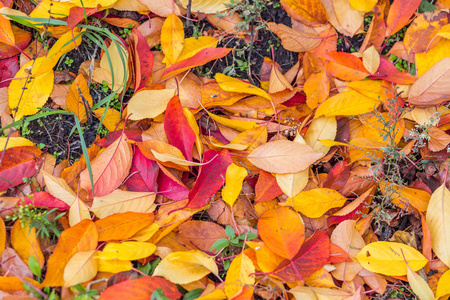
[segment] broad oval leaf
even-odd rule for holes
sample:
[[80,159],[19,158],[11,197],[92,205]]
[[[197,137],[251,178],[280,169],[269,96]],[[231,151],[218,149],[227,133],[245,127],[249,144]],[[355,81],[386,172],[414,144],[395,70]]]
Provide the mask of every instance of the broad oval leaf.
[[428,261],[420,252],[410,246],[403,244],[392,242],[380,241],[371,243],[365,246],[355,257],[364,268],[370,271],[390,276],[403,276],[407,274],[407,268],[405,258],[412,271],[417,271],[426,265]]
[[314,151],[311,147],[307,145],[285,140],[281,140],[277,141],[269,142],[252,151],[247,158],[255,166],[268,172],[280,174],[295,173],[302,171],[308,167],[321,157],[323,154]]
[[97,250],[92,250],[88,251],[81,251],[76,253],[67,263],[65,267],[63,276],[64,280],[64,286],[67,287],[74,286],[90,280],[96,276],[97,272],[97,262],[94,255]]
[[331,208],[341,207],[346,203],[347,199],[341,195],[338,191],[330,189],[324,188],[317,188],[312,190],[300,192],[299,194],[292,199],[293,208],[310,218],[318,218],[320,217]]
[[293,259],[300,249],[303,243],[305,236],[305,231],[302,219],[299,214],[287,207],[279,207],[279,208],[265,212],[258,220],[258,232],[261,238],[270,250],[282,257],[290,259]]
[[128,212],[126,213],[118,213],[96,221],[95,224],[98,230],[98,241],[125,240],[131,237],[136,233],[142,229],[153,223],[154,219],[154,214]]
[[253,285],[255,282],[255,277],[251,274],[255,273],[255,268],[252,261],[248,256],[243,253],[241,253],[233,259],[227,273],[224,290],[228,298],[232,297],[242,289],[246,284]]
[[226,179],[224,188],[222,190],[222,195],[223,199],[226,203],[232,207],[240,193],[244,179],[246,178],[248,174],[246,169],[242,167],[236,165],[233,163],[229,165],[226,171]]
[[163,89],[161,90],[142,90],[135,94],[130,100],[127,106],[127,112],[131,114],[129,118],[132,120],[139,120],[147,118],[154,118],[159,115],[165,111],[168,103],[175,93],[175,89]]
[[218,268],[213,257],[210,256],[199,250],[192,250],[190,251],[185,251],[173,252],[167,255],[156,267],[153,274],[155,276],[161,276],[177,284],[185,284],[196,281],[211,273],[218,275]]
[[146,242],[128,241],[130,242],[116,243],[108,243],[101,252],[96,255],[96,257],[104,260],[108,259],[109,260],[113,259],[118,260],[136,260],[148,257],[154,253],[156,249],[156,245]]
[[174,64],[177,60],[183,48],[184,38],[184,33],[183,24],[179,17],[172,13],[166,19],[163,24],[161,31],[161,47],[166,59],[170,64]]

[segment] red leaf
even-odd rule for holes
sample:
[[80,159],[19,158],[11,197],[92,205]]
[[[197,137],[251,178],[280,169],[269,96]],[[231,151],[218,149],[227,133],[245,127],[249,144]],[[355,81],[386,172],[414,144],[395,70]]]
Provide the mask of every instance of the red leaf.
[[23,197],[21,201],[19,201],[18,205],[23,205],[30,204],[36,207],[46,207],[50,209],[56,208],[59,210],[67,210],[71,207],[61,200],[44,191],[39,192],[33,193],[31,197]]
[[138,129],[134,128],[130,128],[132,129],[126,129],[123,131],[121,130],[113,132],[108,133],[105,137],[95,142],[98,146],[103,147],[107,147],[110,145],[121,136],[122,132],[124,132],[128,139],[131,140],[138,142],[142,142],[142,131]]
[[232,159],[227,150],[224,149],[219,152],[213,150],[209,150],[204,153],[203,162],[208,164],[201,166],[200,172],[193,188],[189,193],[189,201],[186,207],[191,208],[200,208],[208,203],[212,196],[221,188],[225,181],[225,177],[228,166],[232,163]]
[[423,0],[394,0],[390,8],[389,13],[387,19],[387,37],[394,34],[401,29],[406,25],[413,14],[417,9],[422,1]]
[[370,74],[365,68],[361,60],[355,56],[349,53],[339,52],[333,51],[335,52],[328,52],[322,56],[329,61],[326,66],[326,70],[327,70],[329,74],[342,80],[351,81],[360,80],[365,78]]
[[258,180],[255,187],[255,193],[256,195],[255,202],[260,202],[269,201],[279,196],[283,193],[276,182],[276,178],[268,172],[261,170],[259,176]]
[[158,185],[158,193],[170,199],[175,201],[179,201],[187,199],[189,194],[189,189],[176,177],[167,169],[159,163],[160,170],[157,181]]
[[135,152],[133,157],[132,164],[130,171],[131,176],[127,179],[125,183],[127,190],[131,191],[140,192],[157,192],[158,188],[157,179],[159,171],[159,167],[155,161],[151,160],[144,156],[138,147],[135,147]]
[[198,53],[191,57],[176,63],[168,68],[164,71],[160,80],[161,81],[165,80],[169,78],[177,75],[189,69],[206,64],[210,61],[221,58],[227,55],[232,49],[224,48],[205,48],[198,52]]
[[374,75],[367,77],[373,79],[381,79],[398,84],[411,84],[415,82],[415,77],[408,73],[399,71],[391,62],[383,58],[380,58],[380,63],[379,67],[377,71]]
[[15,147],[7,149],[5,151],[4,157],[0,167],[0,190],[3,191],[7,189],[23,183],[23,178],[26,177],[30,178],[38,171],[37,164],[40,160],[41,150],[36,147],[32,146],[22,146],[20,147]]
[[192,161],[192,149],[196,139],[196,135],[184,116],[183,111],[178,95],[174,95],[167,105],[166,110],[164,121],[164,129],[168,139],[171,144],[179,149],[187,160]]
[[131,46],[132,50],[131,52],[135,59],[134,61],[135,75],[135,93],[139,90],[145,87],[152,75],[152,71],[154,58],[152,53],[144,36],[134,27],[132,30],[133,43],[129,46]]
[[19,69],[18,59],[18,55],[13,57],[0,60],[0,88],[4,87],[8,87],[12,79],[15,75]]
[[171,282],[163,278],[159,277],[151,277],[147,276],[138,279],[125,281],[114,285],[107,288],[101,295],[99,300],[122,300],[127,299],[140,300],[138,299],[146,300],[150,299],[154,291],[159,288],[163,290],[165,296],[170,299],[179,299],[182,295],[178,290],[177,286]]
[[69,15],[67,18],[67,24],[72,31],[74,27],[86,17],[91,15],[97,12],[100,6],[101,5],[96,5],[98,6],[94,8],[74,7],[70,8]]
[[333,167],[330,171],[323,185],[324,188],[326,188],[338,190],[344,187],[348,180],[350,175],[350,171],[351,167],[348,164],[349,160],[347,159],[348,160],[341,161],[335,164]]
[[335,224],[341,223],[342,222],[346,220],[355,220],[361,217],[361,213],[362,209],[368,204],[362,203],[361,204],[354,209],[354,210],[349,213],[345,215],[339,216],[340,215],[330,216],[327,219],[327,224],[329,227]]
[[328,262],[330,255],[330,241],[326,231],[316,231],[309,239],[304,242],[298,254],[291,260],[286,259],[276,269],[273,274],[279,277],[286,282],[295,282],[302,281],[321,268]]

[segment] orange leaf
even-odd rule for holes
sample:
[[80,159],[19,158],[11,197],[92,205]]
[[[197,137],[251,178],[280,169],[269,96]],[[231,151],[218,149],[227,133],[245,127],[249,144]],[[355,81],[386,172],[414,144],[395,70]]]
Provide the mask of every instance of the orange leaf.
[[44,256],[41,250],[39,241],[36,235],[36,228],[22,227],[20,219],[14,223],[11,232],[11,243],[18,254],[22,259],[22,260],[28,264],[28,261],[31,256],[35,257],[39,263],[39,266],[42,268],[45,262]]
[[358,58],[350,53],[338,52],[329,52],[322,56],[329,61],[326,66],[327,72],[333,76],[343,80],[350,81],[360,80],[365,78],[371,74],[365,69],[362,61]]
[[[120,186],[120,185],[128,175],[130,168],[131,168],[132,156],[131,146],[126,141],[126,135],[121,135],[116,141],[109,146],[91,162],[93,177],[93,183],[95,191],[95,196],[105,196]],[[86,168],[80,175],[80,186],[87,191],[93,193],[88,170]]]
[[261,238],[271,251],[285,258],[293,259],[300,249],[304,240],[304,226],[299,214],[287,207],[280,207],[275,210],[269,210],[261,216],[258,222],[258,231]]
[[[0,41],[12,46],[15,46],[15,38],[14,34],[12,30],[10,21],[1,15],[0,16]],[[3,4],[0,5],[1,6],[3,7]]]
[[294,19],[307,25],[312,26],[317,26],[324,23],[328,21],[328,14],[320,0],[307,0],[303,1],[291,0],[280,0],[281,4],[288,14]]
[[153,293],[157,289],[163,289],[164,295],[170,299],[179,299],[182,295],[178,290],[177,286],[171,282],[163,278],[159,277],[150,277],[148,276],[137,279],[125,281],[114,285],[107,288],[101,295],[100,300],[113,300],[136,299],[150,299]]
[[92,96],[90,95],[89,88],[85,79],[83,75],[79,74],[70,86],[66,101],[67,109],[75,113],[80,120],[81,124],[87,121],[87,115],[89,111],[93,104]]
[[55,250],[48,260],[46,277],[41,286],[62,286],[64,283],[63,276],[65,267],[67,263],[77,252],[95,250],[98,242],[98,233],[95,224],[90,220],[83,220],[71,228],[70,228],[62,232],[59,238],[57,246]]
[[132,236],[140,230],[153,223],[154,219],[154,214],[137,213],[131,212],[124,213],[118,213],[99,220],[94,223],[97,227],[99,235],[99,241],[120,240],[126,240]]
[[394,0],[390,8],[389,13],[387,19],[387,36],[393,35],[405,26],[422,1],[420,0]]

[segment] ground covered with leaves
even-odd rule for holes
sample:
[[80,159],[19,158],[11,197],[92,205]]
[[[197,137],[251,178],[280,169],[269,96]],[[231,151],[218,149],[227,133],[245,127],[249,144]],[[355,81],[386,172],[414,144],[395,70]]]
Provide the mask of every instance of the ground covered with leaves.
[[450,150],[450,1],[419,0],[279,0],[111,0],[27,1],[3,0],[0,4],[0,217],[0,299],[332,299],[448,299],[450,292],[450,179],[448,174]]

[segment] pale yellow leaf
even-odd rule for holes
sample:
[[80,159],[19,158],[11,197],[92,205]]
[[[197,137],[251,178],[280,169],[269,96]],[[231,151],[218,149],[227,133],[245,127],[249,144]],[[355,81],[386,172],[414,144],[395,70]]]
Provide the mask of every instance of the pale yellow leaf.
[[82,283],[86,282],[94,278],[98,270],[97,266],[97,262],[94,255],[97,250],[92,250],[88,251],[81,251],[76,253],[67,263],[65,267],[63,276],[64,280],[64,286],[67,287],[73,286]]
[[392,242],[380,241],[371,243],[365,246],[355,257],[364,268],[370,271],[390,276],[403,276],[407,274],[407,267],[405,262],[405,258],[412,270],[417,271],[426,265],[428,261],[419,251],[410,246],[403,244]]
[[145,258],[153,254],[156,249],[156,245],[147,242],[127,241],[129,242],[115,243],[109,243],[104,247],[103,251],[97,253],[96,258],[104,260],[114,260],[112,259],[130,261]]
[[252,261],[248,256],[243,253],[241,253],[233,259],[227,273],[225,281],[225,293],[229,299],[242,289],[246,284],[253,285],[255,281],[254,275],[250,275],[255,273],[255,268]]
[[282,91],[286,89],[292,90],[293,89],[291,85],[281,72],[274,66],[272,66],[272,68],[269,81],[269,93],[276,93]]
[[375,74],[380,64],[380,56],[378,52],[374,46],[373,45],[367,49],[363,52],[363,64],[366,69],[372,74]]
[[69,223],[71,227],[75,225],[85,219],[91,219],[91,216],[89,212],[89,208],[87,206],[81,199],[77,198],[76,198],[70,207],[69,212]]
[[44,170],[40,170],[43,175],[47,190],[53,196],[64,202],[68,205],[71,206],[75,199],[76,199],[76,195],[74,191],[70,187],[64,179],[54,176],[46,171]]
[[331,149],[320,142],[322,140],[334,140],[336,136],[337,130],[337,122],[335,117],[325,117],[323,118],[319,118],[315,119],[311,122],[305,135],[304,139],[307,144],[312,147],[314,151],[324,153],[324,155]]
[[320,217],[331,208],[341,207],[346,203],[347,199],[341,195],[335,190],[324,188],[317,188],[312,190],[300,192],[299,194],[292,199],[294,209],[300,212],[310,218],[316,218]]
[[94,197],[93,203],[91,207],[91,211],[95,213],[97,217],[102,218],[112,215],[116,213],[132,212],[143,213],[148,213],[154,211],[154,203],[156,196],[156,194],[152,192],[137,192],[125,191],[117,189],[111,193],[107,195],[99,197]]
[[315,152],[310,146],[301,144],[300,143],[284,140],[279,140],[277,141],[269,142],[259,147],[258,147],[249,154],[248,159],[255,166],[268,172],[280,174],[293,173],[299,172],[307,168],[323,155],[323,153]]
[[430,287],[426,281],[418,274],[416,272],[412,271],[410,267],[408,267],[407,270],[407,275],[408,281],[413,292],[417,295],[420,300],[435,300],[434,295]]
[[233,163],[229,165],[226,171],[226,179],[224,188],[222,190],[222,198],[231,208],[239,195],[242,188],[243,181],[248,174],[246,169],[242,167],[236,165]]
[[337,19],[340,24],[351,36],[355,35],[357,31],[361,28],[364,22],[364,12],[358,11],[351,6],[349,0],[333,0],[333,5]]
[[206,254],[199,250],[192,250],[190,251],[185,251],[173,252],[166,256],[157,266],[154,271],[153,276],[161,276],[176,284],[186,284],[198,280],[211,273],[218,275],[218,268],[213,257]]
[[414,82],[409,91],[408,97],[413,98],[427,93],[442,94],[450,94],[449,88],[450,86],[450,57],[446,57],[439,61],[435,64],[416,81]]
[[125,47],[118,43],[112,42],[107,51],[103,55],[100,61],[100,67],[109,73],[111,77],[111,83],[107,85],[114,91],[121,92],[126,84],[129,77],[129,73],[128,60],[129,56],[128,52]]
[[293,198],[301,192],[306,186],[308,182],[309,176],[309,168],[304,170],[296,173],[280,174],[276,174],[276,179],[277,183],[280,188],[289,198]]
[[160,0],[156,1],[152,0],[139,0],[140,2],[144,4],[154,13],[162,17],[167,17],[171,14],[173,13],[177,15],[180,15],[180,9],[176,3],[172,0]]
[[162,113],[166,110],[167,105],[170,100],[175,94],[175,89],[164,89],[162,90],[142,90],[135,94],[130,100],[127,107],[127,111],[130,116],[130,120],[139,120],[147,118],[154,118]]
[[435,253],[442,262],[448,266],[450,266],[450,191],[443,184],[439,188],[434,191],[429,202],[426,214],[426,220],[431,236],[432,247]]

